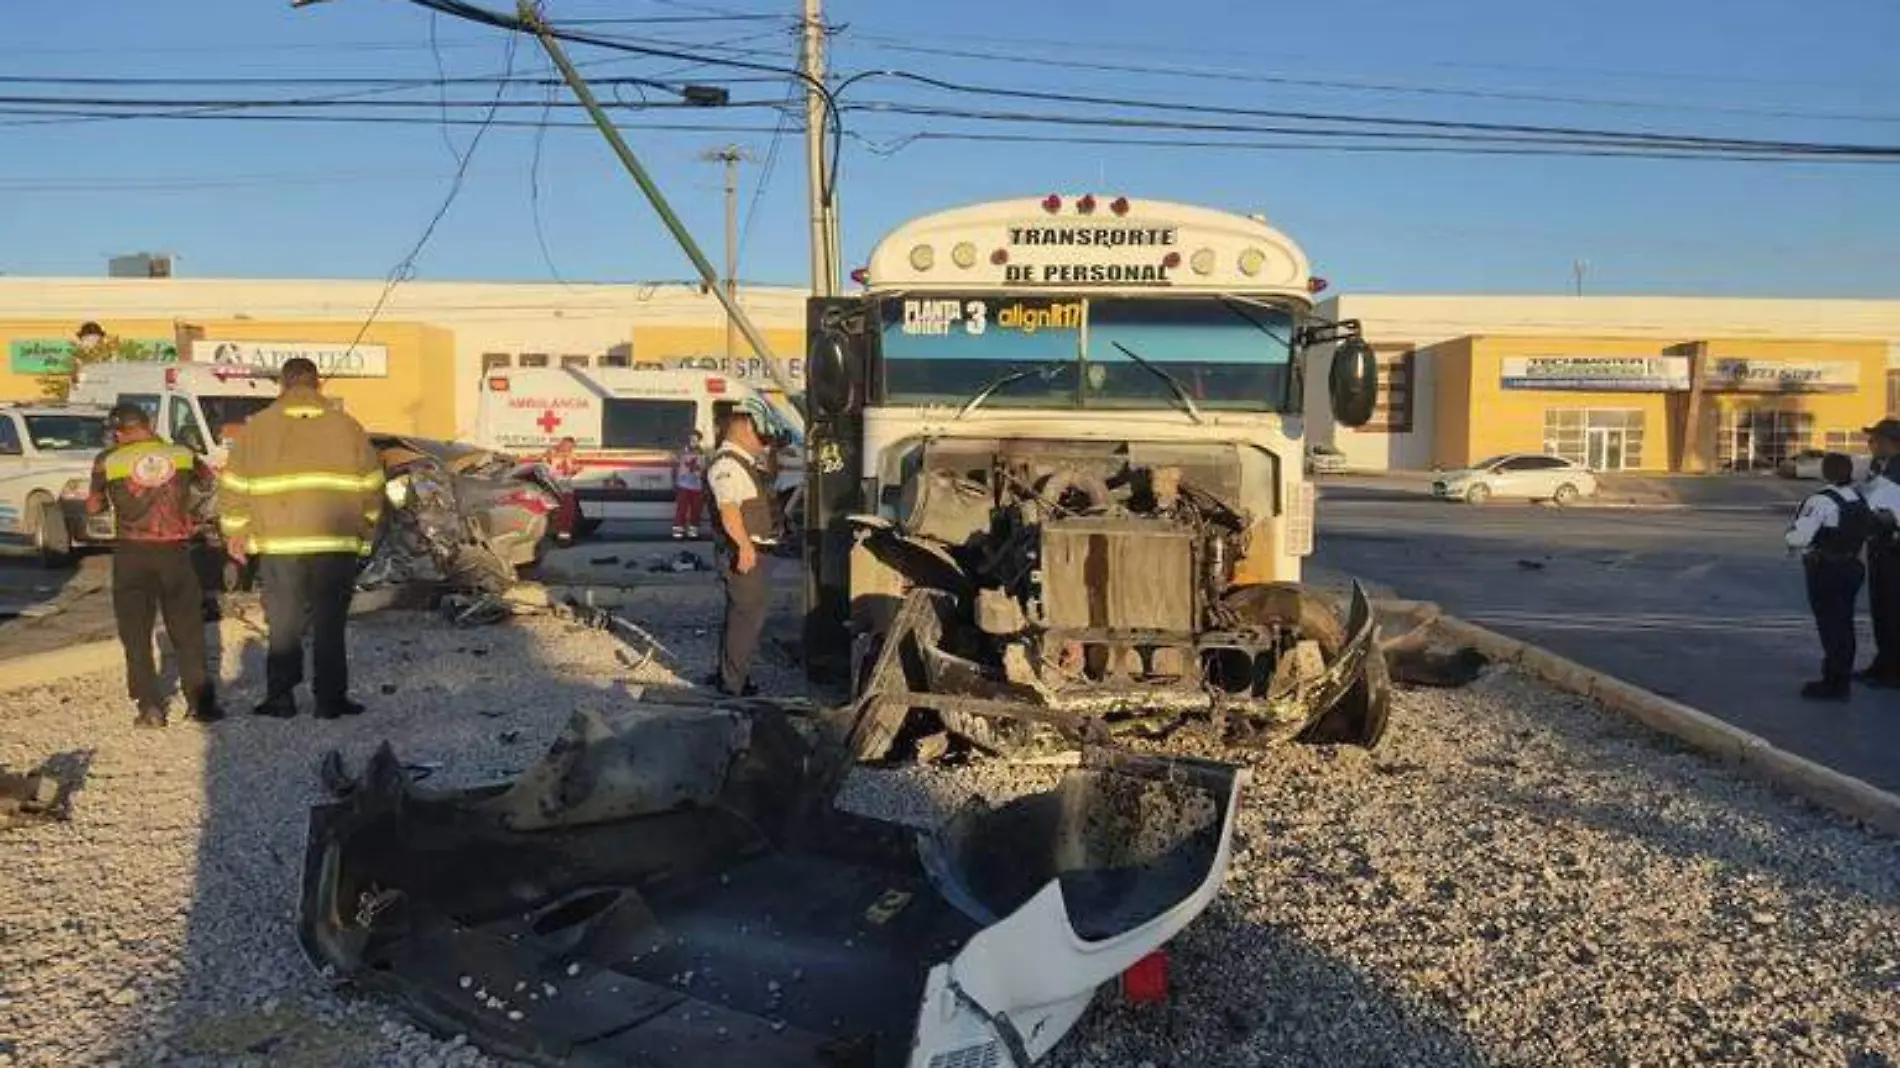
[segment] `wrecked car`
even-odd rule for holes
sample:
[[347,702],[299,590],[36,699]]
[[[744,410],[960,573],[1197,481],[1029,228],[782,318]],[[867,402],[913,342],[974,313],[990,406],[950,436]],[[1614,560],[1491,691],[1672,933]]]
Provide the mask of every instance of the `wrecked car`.
[[496,594],[516,582],[517,569],[538,563],[548,548],[552,518],[559,506],[558,491],[539,468],[493,452],[455,443],[373,433],[370,440],[383,460],[389,504],[379,525],[375,548],[359,582],[367,587],[415,582],[438,582],[463,589]]
[[842,810],[832,800],[851,758],[839,746],[815,746],[777,709],[752,702],[739,707],[644,705],[621,715],[577,713],[542,761],[508,784],[433,794],[416,787],[386,745],[359,778],[332,782],[341,798],[312,810],[298,933],[308,957],[333,979],[392,1002],[438,1035],[462,1034],[491,1053],[547,1066],[1025,1068],[1050,1051],[1079,1020],[1098,988],[1147,958],[1208,906],[1225,878],[1243,772],[1228,765],[1091,749],[1054,789],[992,807],[973,801],[935,829],[919,830]]

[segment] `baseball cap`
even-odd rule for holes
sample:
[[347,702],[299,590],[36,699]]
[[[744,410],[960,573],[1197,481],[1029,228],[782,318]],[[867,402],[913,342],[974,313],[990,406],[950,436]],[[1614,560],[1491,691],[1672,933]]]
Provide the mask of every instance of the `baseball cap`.
[[1868,427],[1863,428],[1863,433],[1868,436],[1895,441],[1900,441],[1900,419],[1885,418]]

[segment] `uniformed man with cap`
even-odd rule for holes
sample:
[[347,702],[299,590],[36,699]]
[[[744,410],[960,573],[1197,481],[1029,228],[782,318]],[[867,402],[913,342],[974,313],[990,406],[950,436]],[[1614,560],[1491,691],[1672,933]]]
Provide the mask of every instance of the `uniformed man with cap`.
[[1872,686],[1900,687],[1900,529],[1896,529],[1895,517],[1900,514],[1900,464],[1893,459],[1900,454],[1900,420],[1888,418],[1864,429],[1872,455],[1866,480],[1858,488],[1873,513],[1874,525],[1866,546],[1868,596],[1876,650],[1874,660],[1856,675]]
[[707,464],[704,477],[716,509],[714,542],[726,601],[718,663],[709,683],[729,695],[747,695],[757,692],[748,675],[768,610],[769,590],[763,560],[777,544],[773,478],[767,468],[767,447],[764,436],[770,422],[764,402],[750,396],[734,407],[726,417],[720,445]]
[[160,615],[177,657],[182,692],[192,719],[208,722],[222,717],[208,674],[201,580],[189,546],[199,526],[192,495],[210,490],[214,474],[191,449],[161,441],[153,432],[149,415],[135,404],[121,404],[110,411],[108,422],[116,443],[95,458],[86,508],[89,514],[113,513],[116,527],[112,574],[112,598],[118,633],[126,660],[128,692],[136,708],[137,727],[164,727],[168,721],[154,656],[154,626]]
[[1828,487],[1804,500],[1786,535],[1787,545],[1802,554],[1808,599],[1823,649],[1822,678],[1805,684],[1800,693],[1805,698],[1821,700],[1847,700],[1855,653],[1855,606],[1864,576],[1860,553],[1873,525],[1871,509],[1852,486],[1853,464],[1847,455],[1829,452],[1822,460],[1822,476]]

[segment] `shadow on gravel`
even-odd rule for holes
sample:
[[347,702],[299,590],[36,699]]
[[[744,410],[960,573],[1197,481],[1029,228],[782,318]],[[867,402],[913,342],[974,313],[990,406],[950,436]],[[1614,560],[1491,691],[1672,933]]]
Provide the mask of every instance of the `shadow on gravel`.
[[1404,1064],[1441,1068],[1480,1068],[1488,1063],[1476,1044],[1442,1011],[1405,1000],[1352,965],[1318,949],[1292,931],[1248,921],[1230,891],[1169,945],[1172,995],[1167,1004],[1131,1005],[1112,989],[1100,994],[1090,1013],[1048,1063],[1062,1068],[1151,1064],[1159,1068],[1251,1068],[1255,1066],[1322,1065],[1332,1068],[1385,1068]]
[[[388,1050],[397,1043],[383,1006],[334,996],[299,951],[295,928],[309,808],[325,799],[318,772],[325,753],[339,749],[350,768],[360,768],[383,741],[388,740],[405,762],[427,771],[429,787],[456,787],[510,779],[536,760],[577,707],[615,710],[633,703],[638,686],[603,687],[576,679],[557,651],[539,649],[526,629],[507,624],[454,631],[432,616],[391,612],[360,617],[351,621],[351,694],[369,708],[362,717],[328,721],[314,719],[307,685],[298,693],[301,715],[289,721],[257,717],[249,711],[262,698],[264,637],[235,619],[227,624],[239,645],[227,659],[221,695],[229,718],[205,730],[203,819],[195,859],[195,893],[186,900],[153,901],[149,907],[187,916],[178,972],[153,982],[141,996],[142,1017],[121,1039],[120,1064],[266,1065],[290,1068],[346,1068],[389,1061]],[[443,1063],[440,1045],[416,1052]]]

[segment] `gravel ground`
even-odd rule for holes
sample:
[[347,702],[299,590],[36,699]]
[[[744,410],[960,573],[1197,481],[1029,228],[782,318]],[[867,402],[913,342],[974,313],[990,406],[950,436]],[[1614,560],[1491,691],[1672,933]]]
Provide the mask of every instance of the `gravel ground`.
[[[1050,1061],[1064,1068],[1227,1065],[1691,1064],[1888,1065],[1900,1060],[1900,844],[1861,832],[1505,670],[1464,691],[1400,693],[1389,738],[1377,754],[1324,750],[1213,754],[1256,764],[1229,891],[1172,946],[1173,999],[1167,1007],[1126,1007],[1107,994]],[[425,617],[391,614],[362,619],[352,629],[356,690],[373,711],[355,722],[233,720],[134,733],[117,671],[0,697],[0,764],[15,768],[64,752],[87,772],[69,823],[22,828],[0,837],[0,1066],[93,1064],[471,1066],[495,1063],[462,1044],[435,1041],[373,1002],[336,998],[303,962],[292,933],[306,809],[319,798],[313,769],[325,749],[340,747],[354,767],[387,737],[407,761],[442,764],[431,785],[487,782],[531,763],[572,708],[630,703],[641,685],[680,685],[680,676],[654,663],[628,677],[623,647],[607,635],[541,619],[453,632]],[[972,793],[1001,798],[1053,782],[1060,768],[991,764],[858,775],[846,803],[926,826]],[[719,604],[712,584],[657,590],[637,617],[667,642],[688,677],[708,664]],[[234,710],[256,700],[257,638],[231,621],[223,656]],[[790,662],[773,655],[760,672],[766,687],[796,688]]]

